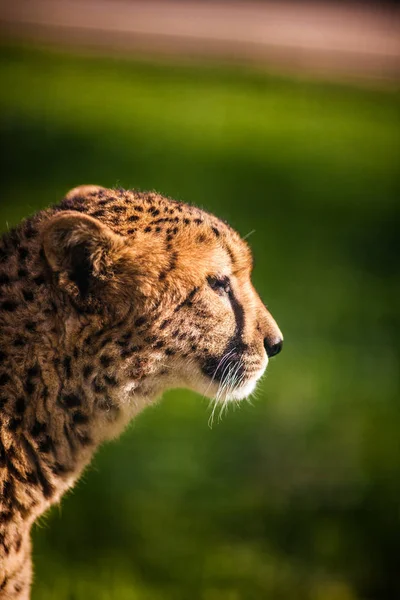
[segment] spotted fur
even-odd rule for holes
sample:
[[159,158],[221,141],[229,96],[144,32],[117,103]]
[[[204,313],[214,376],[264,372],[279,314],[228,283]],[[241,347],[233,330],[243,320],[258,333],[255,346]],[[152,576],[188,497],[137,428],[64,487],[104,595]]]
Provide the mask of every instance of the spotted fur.
[[248,245],[226,224],[204,211],[156,194],[85,186],[72,190],[60,204],[31,217],[3,236],[0,243],[0,599],[28,599],[31,579],[30,530],[33,521],[73,485],[100,443],[119,434],[130,419],[170,387],[185,386],[224,402],[249,395],[266,366],[267,356],[279,351],[282,335],[250,283],[252,260]]

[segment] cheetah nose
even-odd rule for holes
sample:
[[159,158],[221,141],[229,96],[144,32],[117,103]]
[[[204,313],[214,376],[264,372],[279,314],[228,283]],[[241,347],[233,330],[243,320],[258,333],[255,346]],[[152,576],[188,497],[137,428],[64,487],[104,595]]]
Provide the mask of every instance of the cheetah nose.
[[270,358],[276,355],[282,350],[283,344],[283,339],[281,338],[273,340],[269,339],[270,338],[265,338],[264,341],[264,347],[266,351],[268,357]]

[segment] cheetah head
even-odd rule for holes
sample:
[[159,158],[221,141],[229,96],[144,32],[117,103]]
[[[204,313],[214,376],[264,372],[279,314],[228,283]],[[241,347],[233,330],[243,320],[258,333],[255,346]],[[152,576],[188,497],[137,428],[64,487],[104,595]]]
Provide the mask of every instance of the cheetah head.
[[[186,387],[212,398],[227,400],[245,398],[253,392],[270,359],[281,350],[283,337],[280,330],[251,283],[252,257],[248,246],[232,228],[212,215],[197,208],[165,198],[157,194],[85,186],[72,190],[43,224],[43,248],[53,279],[53,284],[65,309],[71,343],[82,344],[82,331],[89,331],[93,349],[104,368],[113,369],[117,384],[134,395],[155,396],[171,387]],[[107,364],[101,362],[105,352],[110,359]]]

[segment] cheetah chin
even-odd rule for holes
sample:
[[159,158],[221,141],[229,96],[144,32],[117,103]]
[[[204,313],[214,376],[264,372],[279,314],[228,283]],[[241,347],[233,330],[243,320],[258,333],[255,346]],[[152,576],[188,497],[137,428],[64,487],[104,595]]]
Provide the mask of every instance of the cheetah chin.
[[153,193],[107,189],[96,186],[83,186],[70,191],[60,203],[30,217],[2,237],[0,243],[0,599],[28,599],[31,579],[30,529],[33,522],[75,482],[102,442],[118,435],[132,418],[169,388],[186,387],[216,400],[214,405],[244,398],[253,392],[268,363],[282,348],[282,334],[251,283],[252,258],[249,246],[229,225],[201,209]]

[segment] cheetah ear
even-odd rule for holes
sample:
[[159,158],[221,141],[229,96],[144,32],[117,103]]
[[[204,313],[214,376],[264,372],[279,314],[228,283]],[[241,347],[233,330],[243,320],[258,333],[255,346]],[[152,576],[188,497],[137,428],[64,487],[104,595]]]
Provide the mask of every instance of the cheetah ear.
[[63,211],[50,218],[43,228],[42,235],[44,254],[51,268],[57,277],[59,286],[77,300],[91,303],[104,292],[108,284],[112,279],[115,264],[123,246],[123,240],[109,228],[96,219],[75,211]]
[[64,199],[71,200],[77,197],[85,197],[92,193],[97,193],[105,190],[105,188],[101,186],[95,185],[82,185],[71,189],[66,195]]

